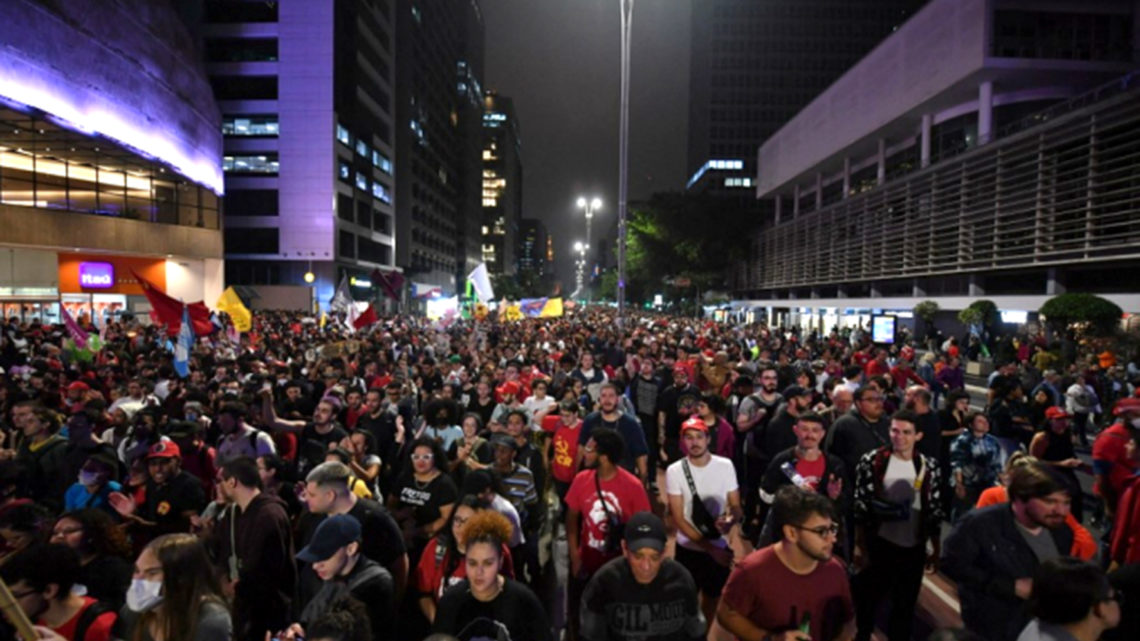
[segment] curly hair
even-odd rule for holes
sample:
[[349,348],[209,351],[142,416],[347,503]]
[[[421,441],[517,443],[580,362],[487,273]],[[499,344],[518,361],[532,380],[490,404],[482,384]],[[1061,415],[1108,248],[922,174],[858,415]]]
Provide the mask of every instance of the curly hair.
[[91,553],[99,556],[116,556],[129,559],[132,555],[132,549],[123,529],[115,523],[111,516],[106,511],[99,509],[83,509],[62,514],[56,521],[56,523],[66,518],[77,522],[83,529],[83,535],[81,543],[82,549],[78,550],[81,554]]
[[505,542],[509,542],[512,532],[512,526],[508,519],[496,511],[492,510],[482,510],[473,515],[463,527],[460,533],[468,548],[475,543],[488,543],[498,552]]

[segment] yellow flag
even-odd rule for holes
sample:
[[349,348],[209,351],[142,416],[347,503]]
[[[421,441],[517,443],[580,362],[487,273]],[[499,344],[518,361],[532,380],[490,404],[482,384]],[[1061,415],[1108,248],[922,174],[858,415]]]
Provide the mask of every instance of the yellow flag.
[[226,312],[230,317],[235,329],[241,332],[249,332],[252,327],[252,315],[248,308],[247,309],[231,285],[225,290],[216,303],[216,308],[220,311]]

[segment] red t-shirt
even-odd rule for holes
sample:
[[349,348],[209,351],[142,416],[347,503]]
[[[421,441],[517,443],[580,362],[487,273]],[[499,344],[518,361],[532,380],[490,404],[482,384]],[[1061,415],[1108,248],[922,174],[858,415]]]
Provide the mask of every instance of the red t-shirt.
[[813,489],[818,491],[821,485],[821,481],[826,468],[826,460],[824,456],[820,456],[814,461],[808,461],[804,459],[800,459],[796,460],[795,467],[797,471]]
[[[607,561],[620,555],[620,550],[615,554],[605,554],[605,535],[608,528],[605,508],[600,500],[595,482],[596,469],[580,471],[574,479],[565,499],[569,509],[578,511],[580,515],[580,549],[583,570],[591,574],[596,571]],[[651,510],[646,491],[637,477],[623,468],[618,467],[616,476],[601,482],[600,486],[609,513],[623,523],[627,522],[634,513]]]
[[[1136,463],[1128,458],[1126,451],[1126,446],[1131,437],[1128,430],[1124,424],[1117,422],[1098,435],[1093,444],[1092,453],[1094,471],[1098,473],[1107,467],[1107,477],[1115,496],[1119,498],[1129,477],[1137,471]],[[1101,495],[1099,480],[1094,488],[1095,493]]]
[[[117,619],[117,614],[113,611],[108,611],[95,618],[88,628],[84,639],[76,639],[72,641],[109,641],[111,637],[111,630]],[[51,629],[66,639],[72,639],[76,632],[79,621],[82,615],[96,600],[89,597],[83,597],[84,604],[76,615],[60,626]]]
[[1140,562],[1140,481],[1134,478],[1130,484],[1124,491],[1120,499],[1115,518],[1111,549],[1111,559],[1123,565]]
[[890,366],[885,362],[881,362],[877,360],[872,360],[866,364],[864,369],[867,376],[871,377],[890,374]]
[[[450,552],[445,551],[441,554],[438,548],[439,541],[438,537],[432,539],[424,549],[415,569],[414,584],[420,595],[430,595],[437,604],[443,593],[449,588],[466,578],[466,565],[463,558],[459,559],[449,577],[445,581],[443,576],[445,568],[448,564]],[[501,573],[508,578],[514,578],[513,563],[509,548],[504,542],[501,549],[501,553],[503,561]]]
[[554,479],[566,483],[571,483],[574,479],[576,471],[574,465],[575,458],[579,447],[579,437],[582,421],[578,420],[573,427],[568,427],[561,421],[561,417],[555,417],[558,421],[553,438],[553,453],[551,461],[551,473]]
[[723,590],[722,601],[758,626],[775,634],[800,627],[806,612],[811,614],[810,635],[812,639],[834,639],[854,614],[848,577],[843,565],[834,558],[820,564],[809,575],[798,575],[789,570],[775,553],[773,545],[753,552],[736,565]]

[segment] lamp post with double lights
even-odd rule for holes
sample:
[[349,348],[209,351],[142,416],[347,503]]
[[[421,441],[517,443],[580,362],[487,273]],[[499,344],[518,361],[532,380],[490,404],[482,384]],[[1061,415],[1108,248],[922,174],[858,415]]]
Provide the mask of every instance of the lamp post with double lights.
[[575,263],[576,267],[576,288],[572,297],[580,296],[584,285],[584,274],[586,261],[585,256],[588,245],[578,241],[573,244],[574,251],[579,255]]
[[602,207],[602,203],[601,199],[596,197],[589,199],[580,196],[577,200],[577,208],[585,210],[586,228],[586,236],[585,247],[588,250],[592,241],[592,235],[591,231],[592,223],[592,219],[596,211]]

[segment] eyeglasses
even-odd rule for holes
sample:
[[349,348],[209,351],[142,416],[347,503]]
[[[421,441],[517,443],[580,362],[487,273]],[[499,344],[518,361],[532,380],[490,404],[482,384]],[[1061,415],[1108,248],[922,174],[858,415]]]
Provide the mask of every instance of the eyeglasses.
[[433,454],[414,454],[410,457],[414,461],[431,461],[433,458]]
[[813,533],[822,538],[837,537],[840,527],[836,524],[812,528],[808,528],[800,526],[794,526],[796,529]]
[[460,527],[466,524],[469,520],[468,518],[464,518],[454,517],[453,520],[453,524]]

